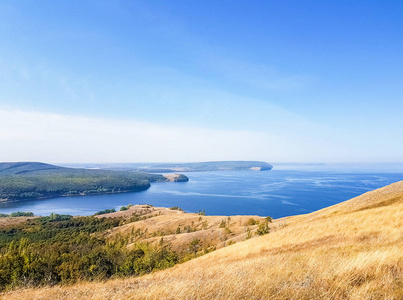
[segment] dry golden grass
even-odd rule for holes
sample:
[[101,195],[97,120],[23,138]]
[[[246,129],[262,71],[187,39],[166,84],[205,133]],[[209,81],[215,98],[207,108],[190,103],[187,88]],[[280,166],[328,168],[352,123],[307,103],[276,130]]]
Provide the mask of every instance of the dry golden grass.
[[39,217],[37,216],[33,216],[31,217],[8,217],[0,218],[0,227],[4,226],[5,225],[15,225],[17,224],[26,222],[29,219],[33,219]]
[[193,299],[397,299],[403,299],[403,182],[399,182],[331,207],[306,215],[286,218],[286,226],[280,226],[284,221],[272,225],[275,229],[272,233],[224,248],[172,268],[137,278],[120,279],[94,283],[82,283],[71,286],[60,286],[38,289],[31,289],[16,291],[3,295],[3,299]]
[[[130,216],[134,212],[143,217],[150,217],[150,218],[120,226],[111,230],[106,233],[108,237],[112,239],[118,234],[128,238],[132,243],[141,242],[145,242],[155,244],[159,243],[162,236],[165,243],[170,243],[174,250],[186,251],[193,239],[200,239],[203,247],[214,246],[218,249],[223,247],[229,243],[243,241],[246,239],[246,228],[250,228],[253,237],[258,225],[246,226],[248,220],[252,218],[258,221],[264,222],[264,218],[257,216],[231,216],[229,220],[227,216],[202,216],[195,213],[187,213],[162,207],[153,207],[141,205],[135,205],[128,210],[99,216],[113,217],[122,216]],[[230,232],[226,231],[225,228],[220,228],[220,222],[225,221]],[[137,229],[142,231],[143,236],[133,236]],[[187,233],[184,227],[189,227],[197,231]],[[177,235],[176,231],[179,226],[181,233]]]
[[150,217],[160,215],[174,215],[184,213],[181,211],[175,210],[171,210],[167,208],[161,207],[156,207],[148,205],[133,205],[127,210],[114,212],[112,213],[104,214],[96,216],[98,218],[105,218],[124,217],[128,217],[132,216],[133,212],[141,216],[145,216]]

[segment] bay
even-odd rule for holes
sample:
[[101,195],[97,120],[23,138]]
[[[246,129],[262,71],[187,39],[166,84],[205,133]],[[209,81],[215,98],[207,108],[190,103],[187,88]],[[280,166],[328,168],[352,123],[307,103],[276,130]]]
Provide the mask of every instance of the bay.
[[53,212],[61,214],[82,215],[91,215],[98,211],[111,208],[118,210],[121,206],[132,204],[148,204],[167,207],[178,206],[189,212],[196,212],[203,209],[209,215],[249,215],[270,216],[275,218],[311,212],[352,198],[368,191],[373,190],[403,179],[403,173],[398,170],[391,172],[371,170],[362,170],[344,167],[335,169],[318,165],[305,168],[280,165],[269,171],[260,172],[250,171],[226,172],[203,172],[185,173],[189,178],[189,182],[181,183],[153,183],[150,189],[144,192],[71,197],[61,197],[50,199],[15,202],[0,204],[0,213],[9,213],[17,211],[29,211],[39,215],[48,215]]

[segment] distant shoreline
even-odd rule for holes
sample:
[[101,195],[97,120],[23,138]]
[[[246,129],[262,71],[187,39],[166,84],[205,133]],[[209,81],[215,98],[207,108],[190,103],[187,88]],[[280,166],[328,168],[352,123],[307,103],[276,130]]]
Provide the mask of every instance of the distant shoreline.
[[119,191],[107,192],[94,193],[86,194],[81,194],[63,195],[47,196],[43,197],[16,199],[9,200],[7,199],[0,199],[0,203],[10,203],[27,201],[32,200],[44,200],[57,198],[62,197],[78,197],[95,196],[112,194],[133,193],[142,192],[147,190],[151,187],[150,186],[144,189],[134,191],[132,190]]

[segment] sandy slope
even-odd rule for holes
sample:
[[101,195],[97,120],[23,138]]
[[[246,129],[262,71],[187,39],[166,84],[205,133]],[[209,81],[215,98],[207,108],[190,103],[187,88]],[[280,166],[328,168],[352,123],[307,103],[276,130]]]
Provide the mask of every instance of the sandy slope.
[[403,181],[368,193],[345,202],[310,214],[292,217],[272,225],[275,229],[270,234],[226,247],[173,268],[137,278],[121,279],[98,283],[82,283],[71,286],[24,290],[3,295],[3,299],[202,299],[403,299]]

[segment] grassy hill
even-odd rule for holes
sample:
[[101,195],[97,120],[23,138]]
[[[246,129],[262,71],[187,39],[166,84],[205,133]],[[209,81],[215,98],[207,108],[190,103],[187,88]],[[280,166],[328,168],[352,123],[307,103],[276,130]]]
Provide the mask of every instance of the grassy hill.
[[132,192],[145,190],[149,188],[150,182],[165,181],[187,181],[187,177],[182,175],[172,178],[168,178],[162,175],[156,174],[150,174],[135,172],[67,168],[36,162],[19,162],[15,163],[0,163],[0,200],[7,201],[64,196],[71,196],[93,194],[124,192]]
[[[44,217],[36,216],[26,213],[16,213],[15,216],[0,215],[0,292],[25,287],[75,283],[81,280],[92,281],[146,274],[156,270],[167,268],[200,255],[246,239],[245,234],[249,238],[262,227],[267,228],[267,219],[255,216],[233,216],[232,218],[223,216],[205,216],[204,212],[194,213],[186,213],[176,207],[170,209],[154,207],[149,205],[128,205],[117,212],[113,209],[108,209],[86,217],[54,214]],[[257,225],[260,221],[264,225]]]
[[84,298],[99,299],[282,299],[403,299],[403,181],[389,186],[370,192],[337,205],[309,214],[274,220],[270,234],[259,237],[229,246],[166,270],[140,277],[92,283],[85,282],[71,286],[59,286],[43,289],[31,289],[18,291],[3,295],[3,299],[80,299]]
[[[249,238],[254,237],[258,226],[257,222],[264,223],[266,218],[257,216],[207,216],[196,213],[186,213],[180,210],[171,209],[160,207],[144,208],[144,205],[136,205],[127,210],[98,216],[98,218],[106,217],[111,218],[127,216],[131,216],[133,212],[145,217],[144,220],[130,223],[111,229],[106,235],[109,240],[113,240],[119,237],[124,237],[128,239],[128,248],[132,247],[139,242],[145,242],[152,245],[159,245],[163,236],[164,244],[170,244],[172,249],[182,254],[187,251],[191,242],[195,239],[200,239],[200,252],[204,249],[211,248],[218,249],[235,243],[244,241],[249,231]],[[151,218],[148,216],[156,216]]]

